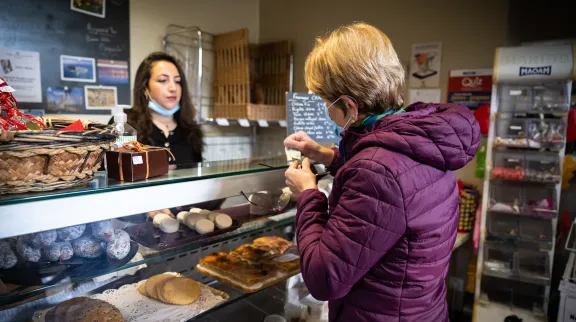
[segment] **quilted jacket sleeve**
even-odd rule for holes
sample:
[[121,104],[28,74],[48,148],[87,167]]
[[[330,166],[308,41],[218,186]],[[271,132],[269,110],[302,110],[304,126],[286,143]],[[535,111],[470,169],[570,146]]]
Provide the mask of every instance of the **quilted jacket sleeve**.
[[327,169],[330,173],[332,176],[336,176],[337,173],[339,169],[343,166],[345,162],[344,161],[340,156],[339,150],[338,146],[332,148],[332,149],[334,153],[334,157],[332,163],[327,168]]
[[337,204],[331,206],[332,212],[327,214],[328,202],[324,194],[316,190],[306,190],[298,200],[297,222],[296,233],[301,261],[301,273],[310,292],[317,300],[332,300],[341,298],[394,246],[406,230],[403,196],[397,182],[385,167],[373,161],[360,160],[343,169],[336,179],[341,185],[336,184],[332,193],[336,193],[334,200]]

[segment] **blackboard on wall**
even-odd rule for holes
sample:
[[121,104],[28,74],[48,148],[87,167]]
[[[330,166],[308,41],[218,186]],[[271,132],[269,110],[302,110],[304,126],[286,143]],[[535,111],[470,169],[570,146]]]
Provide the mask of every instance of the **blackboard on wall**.
[[[87,1],[69,0],[3,0],[0,10],[0,74],[16,91],[14,95],[18,101],[20,109],[45,110],[46,114],[110,114],[109,106],[113,103],[118,104],[129,104],[131,95],[129,69],[130,50],[129,0],[91,0]],[[35,60],[39,62],[40,78],[39,83],[35,78]]]
[[304,131],[313,139],[318,142],[325,143],[338,143],[340,138],[335,135],[332,125],[331,127],[326,104],[322,98],[313,94],[292,92],[288,92],[286,97],[287,111],[287,127],[289,135],[299,131]]

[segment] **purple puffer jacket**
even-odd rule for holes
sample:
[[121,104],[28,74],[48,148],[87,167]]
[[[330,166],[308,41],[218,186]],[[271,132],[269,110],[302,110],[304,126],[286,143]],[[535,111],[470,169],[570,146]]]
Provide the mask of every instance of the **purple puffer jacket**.
[[338,153],[330,169],[335,177],[329,202],[322,192],[315,190],[305,190],[298,201],[297,226],[296,234],[301,260],[301,272],[309,291],[318,300],[329,300],[330,321],[360,322],[365,321],[439,322],[448,321],[445,280],[452,249],[456,239],[459,216],[459,194],[454,171],[463,167],[474,157],[479,144],[480,133],[479,126],[470,110],[461,105],[416,103],[409,106],[405,113],[390,115],[364,128],[353,128],[346,131],[343,138],[345,161]]

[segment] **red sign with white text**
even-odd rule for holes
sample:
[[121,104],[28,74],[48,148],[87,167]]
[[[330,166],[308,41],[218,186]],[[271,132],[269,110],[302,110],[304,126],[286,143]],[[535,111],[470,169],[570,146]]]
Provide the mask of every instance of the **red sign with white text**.
[[448,102],[453,103],[460,103],[466,105],[471,109],[475,109],[483,103],[490,103],[492,87],[492,69],[480,69],[476,70],[455,70],[450,72],[448,87]]

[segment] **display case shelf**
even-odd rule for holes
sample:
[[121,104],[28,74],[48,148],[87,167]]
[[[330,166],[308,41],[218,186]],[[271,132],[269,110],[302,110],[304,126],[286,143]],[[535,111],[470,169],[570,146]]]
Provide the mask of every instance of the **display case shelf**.
[[[36,287],[19,288],[5,294],[0,294],[0,306],[23,298],[30,297],[46,292],[52,289],[56,289],[92,278],[117,272],[130,268],[153,262],[165,262],[169,263],[177,257],[187,253],[192,256],[209,252],[211,247],[216,244],[226,244],[232,240],[240,240],[247,239],[265,231],[269,231],[275,229],[293,224],[295,218],[296,210],[292,209],[283,213],[269,217],[245,216],[242,226],[236,230],[176,248],[164,251],[160,250],[156,250],[140,246],[139,251],[143,258],[139,260],[132,261],[124,265],[109,271],[96,272],[92,275],[81,278],[73,279],[67,278],[63,279],[61,283],[35,286]],[[248,205],[238,206],[236,212],[238,214],[245,214],[249,213]],[[239,217],[231,215],[234,219]]]

